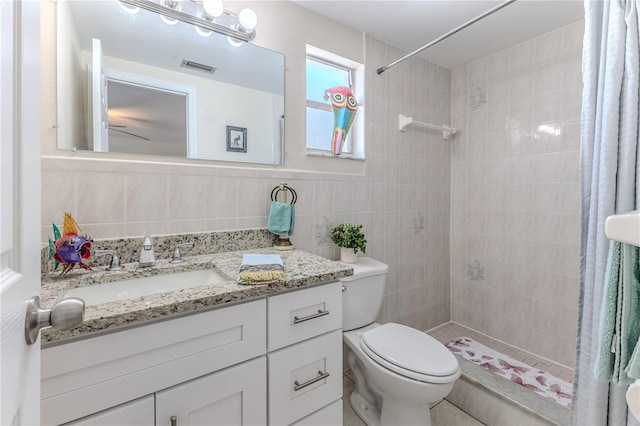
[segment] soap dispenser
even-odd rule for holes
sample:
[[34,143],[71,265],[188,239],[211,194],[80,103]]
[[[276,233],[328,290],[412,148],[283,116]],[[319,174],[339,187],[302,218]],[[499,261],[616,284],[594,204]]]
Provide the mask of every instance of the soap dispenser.
[[139,267],[148,267],[155,266],[155,259],[154,248],[152,240],[149,235],[145,235],[141,249],[139,263]]

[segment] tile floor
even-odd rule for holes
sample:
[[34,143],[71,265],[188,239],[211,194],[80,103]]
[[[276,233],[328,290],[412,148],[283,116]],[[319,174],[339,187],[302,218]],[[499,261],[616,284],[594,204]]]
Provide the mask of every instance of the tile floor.
[[568,382],[572,384],[573,376],[573,370],[520,349],[504,343],[456,323],[450,322],[428,331],[429,334],[444,344],[455,338],[464,336],[472,338],[482,344],[507,355],[532,367],[538,368],[548,372],[548,373]]
[[[447,401],[443,400],[431,408],[432,426],[483,426],[483,423],[470,416]],[[350,395],[354,388],[354,383],[353,378],[350,373],[344,376],[343,385],[343,426],[366,426],[355,413],[350,406],[349,399]]]

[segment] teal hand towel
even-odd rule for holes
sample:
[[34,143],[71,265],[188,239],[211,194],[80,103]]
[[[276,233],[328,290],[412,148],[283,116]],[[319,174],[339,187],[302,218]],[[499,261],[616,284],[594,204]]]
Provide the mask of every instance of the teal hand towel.
[[617,384],[627,384],[640,377],[640,351],[637,347],[640,334],[640,248],[617,242],[611,241],[605,276],[605,285],[600,317],[598,349],[595,366],[595,377],[599,380],[607,380]]
[[631,311],[626,324],[630,331],[629,335],[628,350],[633,349],[624,371],[629,379],[630,382],[635,379],[640,379],[640,247],[623,244],[623,279],[627,282],[632,282],[630,293],[631,291],[634,303],[630,307]]
[[278,235],[290,236],[293,235],[295,220],[295,208],[293,204],[279,202],[277,201],[272,201],[267,222],[267,229],[271,232]]

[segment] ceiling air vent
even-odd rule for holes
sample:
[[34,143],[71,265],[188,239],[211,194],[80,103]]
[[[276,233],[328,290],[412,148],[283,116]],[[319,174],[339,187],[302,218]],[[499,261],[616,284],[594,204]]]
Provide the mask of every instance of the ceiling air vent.
[[209,74],[213,74],[217,69],[217,68],[207,65],[191,61],[185,59],[185,60],[182,61],[181,66],[182,67],[189,69],[207,73]]

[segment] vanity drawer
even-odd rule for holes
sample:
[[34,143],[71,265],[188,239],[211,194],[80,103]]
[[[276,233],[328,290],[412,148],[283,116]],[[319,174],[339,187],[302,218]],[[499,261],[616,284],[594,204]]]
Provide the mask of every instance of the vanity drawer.
[[269,400],[269,425],[289,425],[341,398],[343,386],[342,381],[342,334],[340,330],[335,331],[272,353],[268,354]]
[[268,348],[270,352],[327,332],[341,328],[342,324],[342,305],[341,282],[319,286],[275,296],[268,299]]
[[155,403],[153,394],[139,399],[83,418],[79,420],[64,424],[64,426],[111,426],[115,425],[124,426],[146,426],[154,424],[155,418]]

